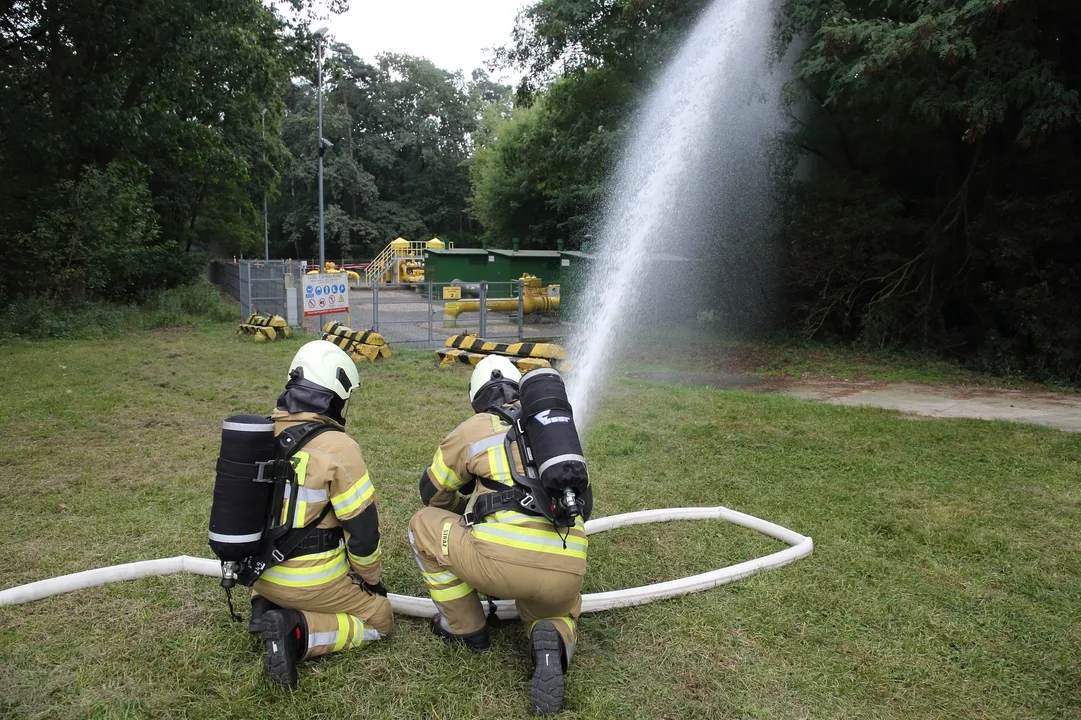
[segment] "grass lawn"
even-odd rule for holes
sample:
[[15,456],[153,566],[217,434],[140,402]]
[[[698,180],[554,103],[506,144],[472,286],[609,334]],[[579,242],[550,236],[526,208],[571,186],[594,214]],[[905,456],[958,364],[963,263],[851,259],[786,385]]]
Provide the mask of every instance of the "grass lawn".
[[[816,553],[793,565],[690,597],[585,617],[568,684],[565,718],[1081,718],[1081,435],[1003,422],[909,419],[888,411],[817,404],[783,397],[623,379],[613,382],[586,440],[599,516],[640,509],[723,504],[815,537]],[[223,324],[104,340],[1,345],[0,370],[7,379],[0,421],[0,510],[7,530],[0,539],[0,588],[109,564],[187,553],[210,558],[205,537],[221,419],[237,412],[269,412],[299,339],[258,346]],[[303,665],[299,693],[274,690],[261,674],[261,647],[228,617],[222,589],[210,578],[172,577],[117,584],[0,610],[0,717],[25,718],[527,718],[529,666],[524,637],[515,625],[498,631],[491,652],[479,656],[441,643],[418,620],[402,619],[386,642]],[[467,416],[467,366],[440,370],[429,352],[401,352],[389,361],[361,367],[362,389],[353,402],[349,429],[364,451],[380,496],[389,589],[415,595],[424,591],[403,534],[417,505],[416,482],[442,436]],[[782,545],[742,528],[697,522],[620,529],[592,537],[586,591],[602,591],[680,577],[769,553]]]

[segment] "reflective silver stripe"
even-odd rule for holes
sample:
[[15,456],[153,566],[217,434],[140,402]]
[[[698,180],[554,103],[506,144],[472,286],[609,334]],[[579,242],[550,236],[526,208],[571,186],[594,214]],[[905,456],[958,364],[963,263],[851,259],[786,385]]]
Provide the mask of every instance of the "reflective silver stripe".
[[[299,487],[298,497],[301,502],[311,503],[312,502],[326,501],[328,498],[327,490],[322,488],[313,489],[302,486]],[[284,495],[285,499],[291,499],[291,486],[286,484]]]
[[274,428],[274,423],[260,424],[254,424],[231,422],[226,421],[222,425],[222,429],[225,430],[239,432],[273,432]]
[[564,454],[552,458],[545,462],[538,469],[538,474],[543,475],[546,469],[557,463],[571,461],[578,461],[585,465],[585,459],[583,456],[575,454]]
[[361,642],[368,642],[377,641],[383,639],[384,635],[379,631],[365,626],[362,636]]
[[316,647],[336,644],[338,632],[335,630],[329,631],[313,633],[309,633],[308,638],[307,648],[312,649]]
[[209,530],[208,535],[209,540],[217,542],[236,544],[254,542],[260,540],[263,534],[262,531],[257,533],[242,535],[234,535],[220,534]]
[[478,441],[470,445],[469,450],[469,458],[486,451],[491,448],[497,447],[503,444],[506,434],[505,432],[500,434],[491,436]]
[[561,377],[560,373],[556,370],[552,368],[538,368],[533,370],[528,373],[532,377],[536,377],[541,375],[548,374],[554,375],[558,377]]
[[[509,528],[500,527],[496,524],[490,523],[483,523],[473,527],[474,531],[481,534],[489,534],[524,543],[543,545],[564,549],[564,541],[556,538],[548,538],[517,532]],[[566,539],[566,546],[575,546],[583,549],[587,547],[587,542],[580,538],[570,535]]]
[[427,584],[446,584],[459,579],[457,575],[451,572],[447,572],[439,574],[425,573],[424,574],[423,578]]

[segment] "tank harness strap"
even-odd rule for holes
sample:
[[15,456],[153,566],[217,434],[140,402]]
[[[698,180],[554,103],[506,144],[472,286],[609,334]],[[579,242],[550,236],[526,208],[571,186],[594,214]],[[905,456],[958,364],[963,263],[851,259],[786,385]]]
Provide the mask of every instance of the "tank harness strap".
[[538,514],[529,509],[533,499],[532,495],[521,488],[515,487],[498,492],[486,493],[476,498],[472,509],[463,514],[466,526],[471,526],[484,520],[487,516],[503,510],[512,510],[532,515]]
[[343,538],[341,527],[329,528],[320,528],[316,527],[311,534],[303,538],[290,553],[285,554],[285,559],[290,559],[304,555],[330,551],[338,548]]
[[275,482],[287,465],[287,461],[280,459],[264,462],[241,463],[218,457],[216,464],[216,472],[229,477],[242,480],[250,480],[254,482],[271,483]]
[[[281,544],[274,547],[270,554],[271,559],[276,564],[290,557],[294,557],[294,553],[308,538],[313,536],[319,524],[328,514],[332,507],[331,503],[327,502],[317,519],[303,528],[297,529],[286,534]],[[337,548],[337,543],[333,546]]]

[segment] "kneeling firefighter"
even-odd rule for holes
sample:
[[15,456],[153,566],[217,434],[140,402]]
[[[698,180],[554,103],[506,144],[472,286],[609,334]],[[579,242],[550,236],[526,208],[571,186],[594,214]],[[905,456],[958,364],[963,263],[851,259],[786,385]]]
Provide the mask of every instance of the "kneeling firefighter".
[[358,446],[344,431],[349,398],[360,382],[357,367],[345,352],[330,342],[319,340],[302,345],[291,363],[286,386],[270,418],[244,414],[225,421],[210,523],[209,544],[223,562],[223,585],[227,590],[236,582],[253,587],[251,632],[262,632],[265,649],[265,670],[272,681],[287,688],[297,687],[297,664],[300,660],[355,647],[388,636],[393,626],[391,607],[381,582],[380,535],[374,489]]
[[477,364],[470,380],[469,397],[475,413],[445,438],[420,479],[420,497],[427,506],[411,518],[409,540],[431,597],[440,611],[430,620],[433,633],[478,651],[489,648],[490,638],[478,591],[492,597],[513,599],[530,640],[534,671],[531,687],[531,703],[534,714],[558,713],[562,704],[565,673],[575,645],[587,546],[584,523],[592,511],[592,493],[563,380],[553,368],[534,369],[523,377],[508,358],[490,355]]

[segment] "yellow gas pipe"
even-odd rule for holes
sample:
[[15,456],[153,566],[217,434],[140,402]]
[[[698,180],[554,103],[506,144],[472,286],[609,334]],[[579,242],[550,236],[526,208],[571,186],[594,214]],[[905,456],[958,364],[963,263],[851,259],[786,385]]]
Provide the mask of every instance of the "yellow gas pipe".
[[[463,300],[465,301],[448,302],[445,306],[443,328],[457,328],[456,322],[459,315],[466,312],[480,312],[480,300]],[[528,295],[521,298],[523,313],[530,313],[548,311],[554,311],[559,309],[559,297],[550,297],[543,295]],[[514,312],[518,310],[519,304],[519,299],[500,299],[498,300],[487,300],[485,304],[487,311],[506,312]]]

